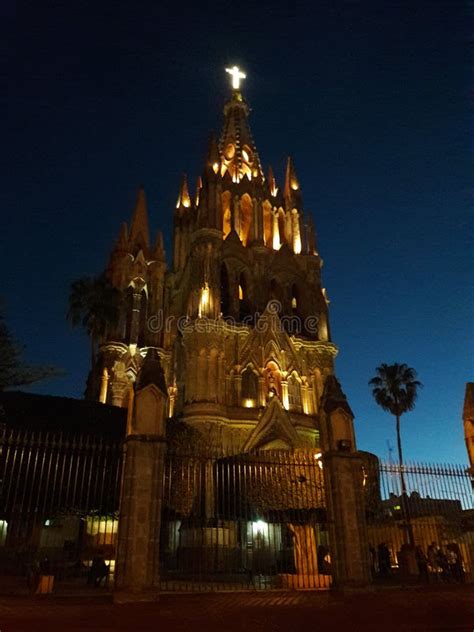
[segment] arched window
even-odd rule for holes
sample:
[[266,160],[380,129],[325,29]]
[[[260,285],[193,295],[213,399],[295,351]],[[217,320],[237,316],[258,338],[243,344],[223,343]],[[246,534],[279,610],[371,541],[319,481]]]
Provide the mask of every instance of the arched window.
[[288,397],[289,409],[297,412],[301,412],[302,408],[301,401],[301,389],[299,380],[295,373],[292,373],[288,378]]
[[221,301],[221,313],[225,316],[229,315],[230,305],[229,282],[227,267],[224,262],[221,267],[220,283]]
[[293,284],[291,288],[291,309],[293,314],[297,314],[300,306],[299,303],[299,295],[298,288],[296,284]]
[[258,375],[249,366],[243,371],[242,376],[241,389],[242,405],[246,407],[255,407],[258,403]]

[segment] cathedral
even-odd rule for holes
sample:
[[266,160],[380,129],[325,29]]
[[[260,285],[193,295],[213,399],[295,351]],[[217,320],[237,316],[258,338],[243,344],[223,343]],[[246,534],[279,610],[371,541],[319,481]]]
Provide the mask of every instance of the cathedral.
[[147,204],[144,190],[140,187],[130,224],[123,224],[109,260],[106,275],[124,298],[120,323],[103,343],[89,383],[89,394],[102,402],[133,409],[134,389],[147,358],[159,360],[163,371],[162,386],[167,398],[167,417],[184,423],[200,433],[208,447],[217,453],[235,454],[260,449],[285,449],[302,448],[355,450],[355,440],[350,409],[330,428],[325,428],[320,404],[326,388],[341,392],[334,374],[334,362],[338,349],[331,339],[328,315],[328,300],[321,279],[322,263],[311,218],[304,209],[300,184],[292,159],[288,157],[284,184],[277,183],[271,168],[264,169],[249,124],[249,106],[241,90],[242,73],[235,67],[226,70],[231,74],[232,89],[223,111],[223,124],[219,140],[211,135],[203,169],[193,192],[183,176],[174,212],[172,262],[167,263],[161,233],[153,241],[149,229]]

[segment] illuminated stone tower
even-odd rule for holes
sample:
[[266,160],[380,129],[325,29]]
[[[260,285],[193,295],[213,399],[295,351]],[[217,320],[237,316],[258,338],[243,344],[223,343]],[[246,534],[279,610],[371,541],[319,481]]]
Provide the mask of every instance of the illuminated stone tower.
[[328,301],[321,283],[322,260],[318,254],[314,229],[308,213],[304,211],[300,185],[292,159],[288,158],[284,184],[279,186],[270,167],[265,175],[249,125],[249,107],[240,90],[241,73],[235,68],[231,69],[233,90],[224,108],[224,123],[219,140],[211,136],[202,175],[191,197],[185,176],[182,181],[174,213],[173,253],[171,269],[167,268],[161,235],[151,247],[144,191],[139,191],[130,229],[124,225],[110,259],[107,275],[125,295],[122,323],[102,347],[96,374],[96,397],[116,405],[130,406],[134,384],[148,352],[160,357],[168,391],[168,415],[200,432],[208,445],[218,450],[238,452],[261,448],[285,448],[304,447],[355,450],[353,418],[346,401],[330,419],[322,404],[333,393],[340,397],[337,381],[332,378],[337,347],[331,342],[328,318]]

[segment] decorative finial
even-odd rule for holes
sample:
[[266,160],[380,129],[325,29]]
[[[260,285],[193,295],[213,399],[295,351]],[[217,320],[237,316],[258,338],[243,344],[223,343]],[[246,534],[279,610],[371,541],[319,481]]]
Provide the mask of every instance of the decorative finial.
[[240,89],[240,82],[241,80],[246,78],[246,74],[242,73],[238,66],[234,66],[231,68],[226,68],[226,72],[231,75],[232,79],[232,87],[235,91]]

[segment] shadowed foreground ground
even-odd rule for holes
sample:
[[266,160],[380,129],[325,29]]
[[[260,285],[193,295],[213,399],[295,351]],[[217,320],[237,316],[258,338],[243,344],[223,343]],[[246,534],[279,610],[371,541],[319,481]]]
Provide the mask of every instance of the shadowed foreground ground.
[[318,631],[347,630],[351,632],[391,632],[452,630],[458,632],[474,632],[474,586],[381,589],[373,592],[341,595],[325,593],[250,593],[183,595],[163,595],[157,604],[112,605],[109,595],[93,593],[88,597],[0,597],[0,632],[33,632],[38,630],[97,631],[146,630],[190,632],[239,631]]

